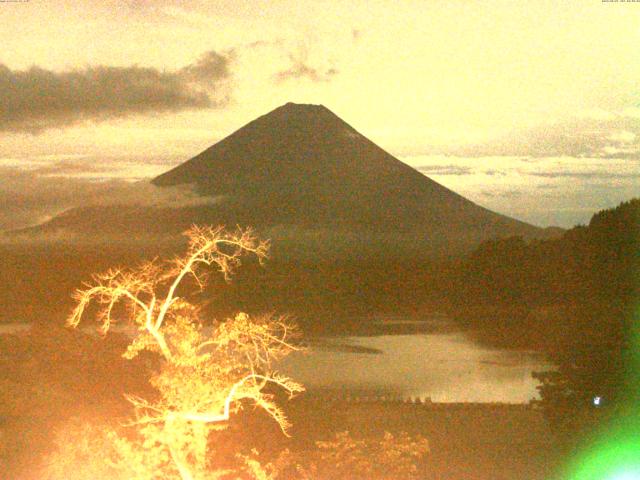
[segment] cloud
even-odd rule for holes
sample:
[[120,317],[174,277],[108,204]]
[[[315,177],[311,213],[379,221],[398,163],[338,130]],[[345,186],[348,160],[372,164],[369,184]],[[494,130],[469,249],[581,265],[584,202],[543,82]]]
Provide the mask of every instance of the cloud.
[[581,112],[563,121],[508,133],[494,140],[481,144],[448,149],[444,153],[468,157],[505,156],[529,156],[534,158],[547,157],[603,158],[630,159],[640,158],[640,114],[636,114],[640,109],[628,108],[617,112],[610,112],[599,110]]
[[215,19],[207,15],[188,9],[186,9],[176,5],[170,5],[160,9],[160,13],[172,18],[178,19],[188,23],[210,25],[214,22]]
[[[133,183],[122,179],[114,179],[99,181],[89,178],[57,176],[50,176],[46,167],[33,170],[26,170],[15,167],[0,167],[0,204],[4,206],[0,211],[0,231],[23,228],[45,222],[54,216],[74,207],[123,205],[178,208],[216,203],[222,198],[200,196],[187,186],[159,188],[146,181],[142,181]],[[82,167],[78,165],[59,165],[58,168],[52,167],[51,171],[77,170]]]
[[31,172],[38,175],[49,176],[72,176],[75,174],[104,174],[112,171],[114,166],[103,163],[98,163],[88,164],[85,162],[80,162],[67,160],[63,160],[54,163],[37,167],[32,169]]
[[32,155],[20,155],[13,157],[0,157],[0,167],[13,168],[38,178],[43,177],[67,177],[80,178],[91,181],[100,182],[111,180],[122,180],[130,183],[136,181],[154,177],[179,164],[182,159],[175,155],[151,157],[143,154],[133,155],[107,155],[62,153],[60,154]]
[[528,172],[527,174],[532,176],[546,178],[563,178],[586,179],[635,179],[640,178],[640,172],[635,173],[631,172],[626,173],[622,172],[589,171],[574,171],[568,170],[566,171],[544,172]]
[[473,173],[472,168],[464,166],[456,165],[441,165],[433,164],[431,165],[425,165],[416,167],[419,171],[427,175],[469,175]]
[[57,72],[34,66],[27,70],[12,70],[5,65],[0,64],[0,131],[39,133],[47,129],[64,127],[88,120],[98,121],[140,114],[211,108],[224,105],[228,100],[228,83],[232,54],[209,51],[194,63],[176,71],[163,71],[155,68],[134,66],[125,67],[99,66],[61,72]]
[[482,172],[483,174],[490,176],[506,176],[507,174],[508,173],[503,170],[491,169],[487,169]]
[[486,197],[493,198],[518,198],[522,196],[523,192],[519,190],[480,190],[480,194]]
[[634,107],[630,107],[623,110],[622,115],[627,117],[636,119],[640,119],[640,107],[636,106]]
[[271,47],[277,45],[281,45],[283,42],[282,38],[274,41],[260,40],[254,41],[243,45],[242,47],[250,50],[268,47]]
[[576,116],[580,118],[593,119],[591,120],[608,121],[615,120],[616,116],[615,114],[606,110],[598,108],[591,109],[585,110],[578,112]]
[[621,143],[629,143],[634,142],[637,137],[635,133],[624,130],[620,130],[622,131],[618,131],[611,133],[608,137],[608,139],[614,142]]
[[234,52],[229,51],[225,54],[221,54],[214,51],[208,51],[201,56],[196,62],[181,69],[179,73],[182,77],[189,79],[196,83],[209,86],[214,87],[219,80],[231,77],[230,65],[230,61]]
[[328,82],[340,72],[334,67],[330,67],[326,68],[314,67],[309,64],[307,51],[303,49],[302,51],[296,54],[292,53],[288,55],[291,64],[287,69],[277,72],[274,76],[274,80],[279,83],[294,79],[305,79],[314,82]]

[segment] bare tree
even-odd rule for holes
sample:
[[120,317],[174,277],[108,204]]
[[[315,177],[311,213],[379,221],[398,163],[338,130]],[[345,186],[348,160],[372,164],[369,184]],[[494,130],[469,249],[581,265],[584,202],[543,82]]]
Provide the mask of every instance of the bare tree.
[[93,282],[75,293],[76,306],[67,322],[74,327],[89,313],[88,306],[95,303],[99,308],[95,315],[102,333],[108,332],[117,321],[136,327],[137,333],[123,356],[132,358],[142,351],[157,352],[162,358],[161,369],[149,379],[160,395],[153,400],[128,396],[136,411],[135,426],[139,437],[138,441],[122,436],[113,436],[117,454],[114,461],[131,479],[178,478],[185,480],[217,478],[224,473],[211,467],[208,457],[210,434],[213,430],[226,428],[230,416],[242,407],[242,401],[249,401],[268,413],[286,434],[289,424],[285,415],[265,388],[269,383],[279,386],[291,395],[304,390],[302,386],[275,370],[275,362],[298,348],[294,342],[298,331],[282,317],[267,316],[254,319],[243,313],[213,326],[210,331],[201,324],[199,308],[188,300],[182,293],[189,284],[203,288],[212,266],[228,279],[240,264],[242,255],[253,254],[261,261],[267,257],[268,243],[259,241],[250,229],[229,233],[222,228],[193,226],[186,234],[189,242],[186,254],[168,262],[152,261],[133,269],[113,269],[94,277]]

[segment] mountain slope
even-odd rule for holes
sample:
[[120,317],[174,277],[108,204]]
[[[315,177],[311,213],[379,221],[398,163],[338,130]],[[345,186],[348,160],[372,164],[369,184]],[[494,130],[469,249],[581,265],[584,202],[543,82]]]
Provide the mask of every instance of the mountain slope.
[[188,185],[201,195],[216,198],[213,203],[180,208],[152,207],[87,207],[68,211],[35,230],[44,232],[61,231],[94,234],[125,235],[129,240],[141,235],[178,232],[195,223],[252,225],[282,250],[286,248],[314,256],[318,248],[340,250],[348,252],[367,250],[374,253],[423,252],[453,253],[470,249],[484,239],[517,235],[528,237],[547,236],[545,230],[489,211],[438,184],[381,149],[323,106],[288,103],[251,122],[190,160],[154,179],[152,183],[161,188]]
[[[14,245],[6,245],[0,270],[0,316],[11,319],[67,313],[69,292],[92,273],[116,265],[131,265],[139,259],[168,256],[184,247],[178,234],[194,223],[254,226],[261,237],[272,240],[271,258],[266,270],[250,263],[240,270],[231,286],[219,284],[209,292],[216,315],[225,315],[239,310],[256,312],[275,311],[289,312],[319,328],[332,328],[343,320],[354,321],[364,312],[386,312],[415,311],[423,304],[439,302],[447,280],[434,258],[468,252],[486,238],[519,235],[526,237],[546,236],[549,232],[487,210],[434,182],[381,149],[322,106],[287,104],[253,121],[184,164],[152,180],[163,195],[186,184],[203,196],[186,195],[189,201],[156,202],[154,194],[145,205],[123,205],[124,199],[112,199],[120,205],[89,205],[68,210],[39,226],[14,233]],[[33,237],[55,240],[52,242],[32,242]]]
[[293,104],[289,103],[253,121],[190,160],[153,180],[154,184],[160,186],[195,184],[201,193],[209,195],[227,195],[229,202],[236,205],[238,210],[250,210],[259,224],[280,224],[344,226],[390,232],[420,232],[428,236],[433,232],[452,238],[484,238],[516,234],[535,236],[541,234],[540,229],[482,208],[440,185],[397,159],[370,141],[323,106]]

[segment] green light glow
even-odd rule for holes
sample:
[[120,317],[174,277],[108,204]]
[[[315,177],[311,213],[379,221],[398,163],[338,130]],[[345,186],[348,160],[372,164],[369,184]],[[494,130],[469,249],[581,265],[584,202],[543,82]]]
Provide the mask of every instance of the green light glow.
[[614,438],[610,439],[610,444],[601,446],[583,456],[572,473],[568,476],[568,480],[640,480],[640,439],[636,430],[634,433],[635,438],[631,438],[626,441]]
[[[631,402],[626,413],[619,416],[597,435],[598,440],[578,454],[570,466],[567,475],[562,476],[562,480],[640,480],[640,406],[638,402],[638,392],[629,391],[628,396]],[[640,308],[636,307],[634,316],[632,330],[633,343],[635,347],[631,353],[628,363],[629,388],[635,390],[640,383],[639,379],[640,367]]]
[[640,479],[640,469],[632,469],[634,470],[624,471],[618,473],[613,476],[608,478],[607,480],[636,480]]

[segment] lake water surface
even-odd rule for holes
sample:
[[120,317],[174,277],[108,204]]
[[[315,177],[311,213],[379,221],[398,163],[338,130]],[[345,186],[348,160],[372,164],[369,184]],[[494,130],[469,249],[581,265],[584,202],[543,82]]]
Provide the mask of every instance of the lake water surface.
[[[373,322],[369,318],[367,331],[349,336],[312,338],[307,354],[292,354],[280,365],[280,370],[301,382],[310,390],[338,390],[351,395],[379,395],[399,397],[404,399],[429,398],[435,402],[493,402],[522,403],[538,397],[536,387],[537,381],[531,377],[531,372],[549,369],[553,366],[540,354],[532,352],[495,349],[480,345],[464,332],[458,330],[441,317],[432,317],[421,321],[389,320]],[[0,324],[0,334],[26,330],[29,324]]]
[[[344,337],[323,338],[311,343],[308,354],[294,354],[285,361],[282,370],[303,383],[309,389],[340,389],[360,395],[374,394],[398,397],[405,399],[428,398],[435,402],[492,402],[523,403],[539,397],[536,388],[538,383],[530,373],[553,368],[543,355],[533,352],[496,349],[480,345],[468,335],[454,329],[440,318],[437,322],[405,322],[405,330],[419,330],[411,333],[385,333],[384,324],[375,335],[356,335]],[[388,322],[388,330],[398,331],[398,322]]]

